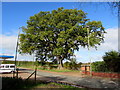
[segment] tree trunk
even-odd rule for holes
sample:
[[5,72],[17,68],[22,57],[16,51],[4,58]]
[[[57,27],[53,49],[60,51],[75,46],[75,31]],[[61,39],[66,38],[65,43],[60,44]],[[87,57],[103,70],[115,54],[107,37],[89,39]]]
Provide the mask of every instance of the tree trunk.
[[60,57],[61,56],[57,56],[58,65],[58,69],[63,69],[63,65],[62,60]]

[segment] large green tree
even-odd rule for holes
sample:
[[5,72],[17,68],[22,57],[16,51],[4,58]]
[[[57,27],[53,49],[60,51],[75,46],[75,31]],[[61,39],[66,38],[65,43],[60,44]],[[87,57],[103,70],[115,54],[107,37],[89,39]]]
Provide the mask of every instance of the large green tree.
[[44,60],[54,60],[58,62],[59,66],[59,68],[62,68],[63,66],[62,61],[66,59],[70,59],[71,56],[73,56],[75,50],[79,50],[79,46],[87,47],[88,45],[88,36],[87,31],[89,28],[89,32],[90,46],[92,47],[96,47],[96,45],[100,45],[100,44],[103,40],[104,36],[103,36],[105,32],[101,22],[99,21],[90,21],[86,16],[87,13],[85,13],[81,10],[73,9],[69,9],[59,8],[56,10],[54,10],[50,12],[48,11],[49,12],[42,11],[35,15],[30,17],[30,18],[27,22],[27,26],[23,27],[22,26],[23,34],[20,34],[20,41],[19,48],[19,52],[23,53],[27,53],[31,54],[35,52],[37,59]]

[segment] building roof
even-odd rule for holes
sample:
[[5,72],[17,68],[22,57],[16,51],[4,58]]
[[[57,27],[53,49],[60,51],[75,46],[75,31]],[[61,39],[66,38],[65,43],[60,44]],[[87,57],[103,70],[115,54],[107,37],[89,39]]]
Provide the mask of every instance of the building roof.
[[0,55],[0,58],[4,59],[13,58],[14,58],[14,56],[10,56],[4,55]]

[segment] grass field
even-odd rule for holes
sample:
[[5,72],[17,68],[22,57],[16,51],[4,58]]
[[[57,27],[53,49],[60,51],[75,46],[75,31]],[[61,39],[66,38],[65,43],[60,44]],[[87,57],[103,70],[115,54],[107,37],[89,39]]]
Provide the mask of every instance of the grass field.
[[57,69],[45,69],[38,67],[39,70],[45,70],[55,72],[80,72],[78,70],[74,70],[64,69],[61,70]]
[[[55,72],[81,72],[79,70],[75,70],[63,69],[62,70],[56,69],[45,69],[40,67],[36,68],[39,70],[43,70]],[[35,66],[31,66],[27,65],[29,66],[18,66],[18,69],[20,67],[33,69],[35,68]]]

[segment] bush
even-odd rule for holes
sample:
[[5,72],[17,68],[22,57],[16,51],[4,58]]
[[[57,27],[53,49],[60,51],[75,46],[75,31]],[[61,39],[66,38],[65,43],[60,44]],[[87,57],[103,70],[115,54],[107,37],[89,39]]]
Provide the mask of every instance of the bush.
[[[29,66],[27,67],[31,66],[35,66],[36,63],[32,61],[16,61],[16,65],[19,66],[27,66],[25,67]],[[3,60],[2,64],[15,64],[15,61],[6,61],[8,60],[4,61]]]
[[16,62],[14,61],[10,61],[4,60],[6,61],[2,61],[2,64],[14,64]]
[[64,68],[72,70],[79,70],[81,66],[82,63],[81,62],[77,64],[75,61],[69,62],[68,61],[63,64]]
[[92,71],[102,72],[106,72],[110,71],[107,67],[106,63],[103,61],[95,61],[97,62],[93,62],[92,65]]
[[104,56],[103,55],[103,60],[104,60],[107,66],[107,69],[108,67],[110,71],[111,70],[113,72],[120,72],[120,53],[116,51],[109,51],[111,52],[106,52]]
[[69,69],[70,69],[69,64],[71,63],[67,61],[63,64],[64,68]]

